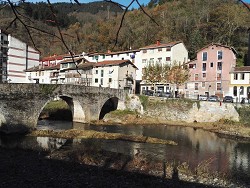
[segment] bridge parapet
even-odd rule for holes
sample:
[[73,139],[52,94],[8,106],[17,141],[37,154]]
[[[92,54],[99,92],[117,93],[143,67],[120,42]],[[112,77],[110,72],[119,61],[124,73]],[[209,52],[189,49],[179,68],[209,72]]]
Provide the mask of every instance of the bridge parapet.
[[56,97],[59,97],[66,101],[70,107],[72,111],[73,117],[73,121],[88,122],[99,119],[102,108],[107,101],[115,102],[116,100],[109,100],[114,98],[121,101],[125,101],[125,91],[116,89],[75,85],[44,84],[0,84],[0,131],[7,132],[21,132],[28,131],[35,128],[37,123],[38,118],[40,114],[46,103],[52,100]]

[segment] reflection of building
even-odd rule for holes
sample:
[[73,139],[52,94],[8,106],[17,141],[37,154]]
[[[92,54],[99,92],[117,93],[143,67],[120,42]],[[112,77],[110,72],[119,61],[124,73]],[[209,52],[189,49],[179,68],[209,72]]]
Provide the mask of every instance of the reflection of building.
[[242,98],[250,99],[250,66],[247,66],[243,67],[235,67],[230,73],[230,82],[229,91],[229,95],[234,97],[235,101],[241,101]]
[[58,149],[64,145],[67,140],[67,139],[60,138],[44,137],[37,137],[37,141],[42,148],[45,149]]
[[231,47],[219,44],[211,44],[204,47],[197,52],[197,58],[194,60],[188,63],[190,71],[190,77],[189,81],[185,84],[185,90],[186,97],[197,98],[198,95],[201,94],[224,96],[229,94],[229,89],[230,77],[229,73],[236,64],[236,51]]

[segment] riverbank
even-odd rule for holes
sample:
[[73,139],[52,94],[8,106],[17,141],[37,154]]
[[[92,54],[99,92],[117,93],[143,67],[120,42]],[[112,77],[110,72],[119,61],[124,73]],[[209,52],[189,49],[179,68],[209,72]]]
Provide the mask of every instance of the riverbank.
[[1,169],[0,174],[1,178],[0,187],[24,187],[22,188],[31,187],[127,187],[131,188],[136,187],[198,187],[204,187],[204,184],[195,183],[191,183],[183,181],[176,181],[169,179],[165,179],[151,175],[147,175],[138,173],[112,169],[90,165],[81,164],[78,162],[74,162],[71,160],[64,160],[50,157],[50,153],[45,151],[44,152],[18,149],[6,149],[0,147],[0,161],[1,159],[0,167]]
[[118,113],[114,112],[116,113],[110,113],[105,116],[103,120],[97,121],[93,123],[96,125],[124,125],[124,126],[133,124],[138,125],[164,125],[179,126],[192,127],[195,129],[202,129],[208,131],[213,132],[225,137],[233,139],[250,140],[250,126],[247,126],[239,122],[229,121],[231,120],[221,119],[220,121],[214,122],[195,122],[191,123],[176,121],[170,121],[163,119],[159,117],[152,117],[141,115],[134,113],[123,113],[125,114]]

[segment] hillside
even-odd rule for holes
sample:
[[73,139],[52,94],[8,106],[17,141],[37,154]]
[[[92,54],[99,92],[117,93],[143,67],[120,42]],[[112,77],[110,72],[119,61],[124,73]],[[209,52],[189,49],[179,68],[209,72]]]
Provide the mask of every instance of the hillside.
[[[140,10],[135,9],[127,12],[118,36],[117,46],[114,46],[118,30],[121,22],[122,14],[122,10],[118,7],[111,3],[97,2],[79,5],[68,3],[59,3],[53,4],[54,11],[63,34],[64,39],[69,49],[76,53],[93,51],[106,52],[109,48],[113,51],[119,50],[136,49],[153,43],[157,40],[164,42],[180,40],[184,42],[190,53],[190,59],[195,58],[195,52],[203,46],[213,42],[220,43],[235,47],[238,53],[238,64],[242,65],[247,52],[248,40],[248,28],[250,28],[250,15],[249,10],[236,0],[229,0],[225,1],[217,0],[180,0],[176,1],[168,0],[152,0],[144,9],[152,19],[150,18]],[[31,34],[36,45],[41,52],[43,57],[52,54],[62,54],[67,53],[67,50],[58,37],[52,36],[59,34],[51,12],[46,3],[23,3],[18,6],[21,13],[26,16],[19,16],[28,24],[34,26],[53,34],[49,35],[30,28]],[[32,46],[32,43],[26,29],[21,25],[19,20],[15,20],[7,31],[21,40],[26,41]],[[5,28],[13,21],[14,15],[9,7],[4,6],[0,13],[1,17],[0,27]]]

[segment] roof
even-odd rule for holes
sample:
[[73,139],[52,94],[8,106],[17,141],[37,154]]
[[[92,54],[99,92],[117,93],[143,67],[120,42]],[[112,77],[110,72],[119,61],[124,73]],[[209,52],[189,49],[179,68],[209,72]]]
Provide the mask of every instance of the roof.
[[60,64],[58,64],[54,66],[43,66],[45,67],[37,66],[33,67],[26,70],[24,71],[27,72],[41,71],[46,70],[59,70],[60,68]]
[[92,62],[88,62],[86,63],[81,63],[77,65],[77,68],[74,67],[70,68],[63,69],[64,71],[69,70],[78,70],[79,69],[84,70],[93,68],[94,64],[97,64]]
[[211,43],[207,45],[196,51],[197,52],[202,51],[204,49],[210,47],[208,46],[213,46],[213,45],[222,47],[227,48],[231,50],[236,54],[237,54],[237,51],[232,47],[218,43]]
[[115,66],[127,63],[131,64],[133,67],[137,69],[137,67],[129,60],[105,60],[107,61],[103,61],[96,63],[95,63],[94,67],[109,66]]
[[73,62],[73,59],[75,61],[79,61],[84,59],[84,60],[88,62],[85,58],[81,57],[72,57],[74,58],[70,57],[68,58],[63,60],[59,63],[66,63]]
[[250,66],[244,66],[242,67],[236,67],[233,69],[234,70],[230,72],[250,72]]
[[61,60],[63,59],[65,55],[52,55],[54,56],[50,56],[42,58],[41,61],[48,61]]
[[147,46],[140,48],[141,50],[145,49],[160,48],[167,47],[171,47],[176,45],[180,43],[182,43],[182,41],[175,41],[173,42],[167,43],[165,44],[157,43]]
[[103,55],[112,55],[119,54],[132,53],[141,51],[138,49],[134,49],[136,50],[128,50],[122,51],[110,52],[112,51],[104,52],[96,52],[88,53],[86,54],[90,56]]

